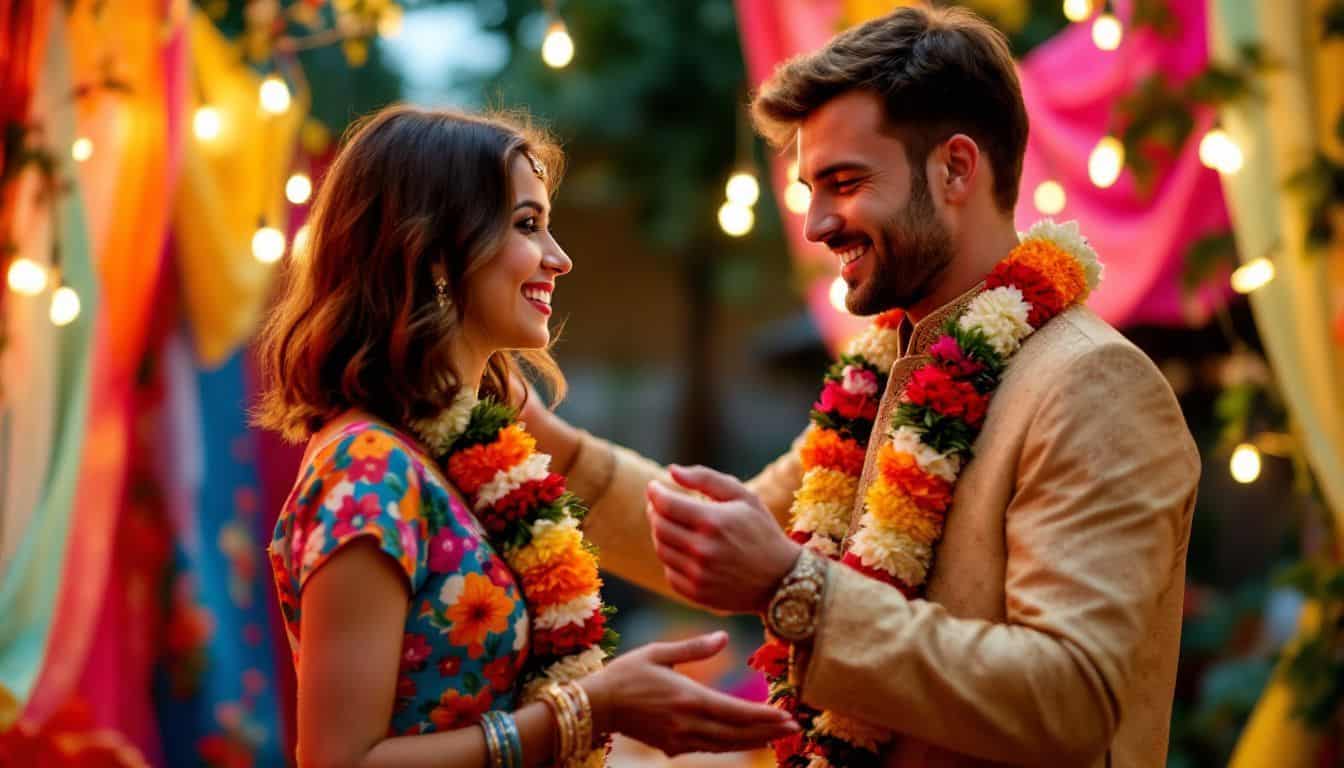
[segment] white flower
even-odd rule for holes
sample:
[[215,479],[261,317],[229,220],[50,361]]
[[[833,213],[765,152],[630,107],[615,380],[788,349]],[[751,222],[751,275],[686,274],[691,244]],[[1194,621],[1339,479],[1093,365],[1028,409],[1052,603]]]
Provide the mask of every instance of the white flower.
[[590,593],[566,602],[546,607],[541,610],[536,619],[535,626],[539,629],[556,629],[570,625],[582,625],[596,611],[600,608],[601,602],[597,593]]
[[515,622],[514,627],[514,640],[512,648],[514,652],[521,652],[527,643],[529,635],[529,625],[527,613],[523,612]]
[[455,605],[460,597],[465,587],[465,576],[459,574],[450,577],[444,581],[440,589],[439,595],[439,599],[442,604],[448,606]]
[[961,459],[953,453],[942,453],[923,442],[921,438],[921,431],[909,426],[900,426],[891,435],[891,443],[894,450],[912,455],[920,468],[925,472],[940,478],[950,483],[954,483],[961,468]]
[[343,501],[347,498],[353,497],[355,489],[354,484],[348,480],[343,479],[334,486],[324,496],[323,506],[328,510],[335,512],[340,511],[343,505]]
[[861,357],[884,373],[888,372],[898,356],[899,348],[899,333],[895,330],[880,327],[876,325],[870,325],[850,343],[847,354]]
[[558,521],[554,521],[547,519],[540,519],[533,523],[530,528],[530,532],[533,539],[541,538],[554,531],[575,530],[579,529],[579,522],[574,516],[567,516]]
[[302,560],[302,568],[307,569],[313,567],[317,559],[321,555],[326,544],[326,524],[318,523],[311,529],[305,542]]
[[477,393],[469,387],[460,387],[454,397],[452,403],[435,417],[411,422],[410,427],[419,436],[434,455],[439,456],[447,452],[453,443],[467,428],[470,422],[471,413],[478,403]]
[[498,470],[493,478],[478,490],[474,508],[478,512],[487,508],[526,482],[545,479],[549,473],[550,455],[542,453],[533,453],[522,462],[506,470]]
[[794,508],[793,530],[802,531],[831,538],[842,538],[846,533],[852,508],[850,503],[836,502],[796,504]]
[[1096,289],[1103,276],[1104,268],[1099,259],[1097,254],[1080,231],[1078,222],[1074,220],[1059,224],[1048,218],[1035,223],[1026,233],[1020,235],[1021,240],[1039,239],[1051,242],[1072,256],[1083,268],[1089,291]]
[[983,333],[990,344],[1000,356],[1007,358],[1019,348],[1021,340],[1033,331],[1027,320],[1030,309],[1019,289],[1011,286],[1002,286],[981,293],[972,300],[958,321],[959,327],[965,330],[976,329]]
[[817,535],[813,535],[808,541],[805,546],[814,552],[829,559],[834,559],[839,556],[841,552],[839,544],[837,540],[825,536]]
[[843,369],[842,389],[851,394],[862,395],[873,395],[877,393],[878,387],[877,376],[871,371],[858,366],[850,365]]
[[925,580],[932,558],[931,548],[916,541],[898,530],[881,525],[869,514],[865,514],[860,530],[855,536],[849,550],[859,557],[864,565],[895,576],[908,585],[918,586]]

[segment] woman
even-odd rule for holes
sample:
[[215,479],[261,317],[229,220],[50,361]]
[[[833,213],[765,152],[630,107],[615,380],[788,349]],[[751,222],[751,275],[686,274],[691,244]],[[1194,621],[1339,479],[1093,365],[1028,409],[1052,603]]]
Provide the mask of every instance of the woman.
[[713,656],[726,644],[722,633],[637,649],[602,667],[608,642],[594,562],[578,526],[578,505],[508,408],[513,358],[520,358],[558,394],[564,382],[548,353],[551,292],[572,264],[547,227],[562,157],[557,147],[520,119],[392,107],[354,128],[323,184],[312,213],[310,248],[290,264],[284,293],[261,334],[261,358],[270,386],[257,409],[257,422],[309,445],[298,478],[277,524],[270,555],[298,675],[298,757],[300,766],[507,767],[602,762],[603,734],[621,732],[670,752],[751,748],[796,731],[796,725],[773,709],[723,696],[671,670],[672,665]]

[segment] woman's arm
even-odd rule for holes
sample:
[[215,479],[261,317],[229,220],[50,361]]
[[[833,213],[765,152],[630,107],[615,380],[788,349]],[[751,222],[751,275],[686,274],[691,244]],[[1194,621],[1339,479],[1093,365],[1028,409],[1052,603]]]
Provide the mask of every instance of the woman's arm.
[[[302,594],[300,666],[298,672],[298,763],[301,768],[482,768],[489,760],[482,730],[477,725],[434,734],[388,737],[409,595],[405,573],[367,536],[346,546],[309,577]],[[595,733],[622,732],[674,754],[689,751],[723,751],[754,748],[794,732],[793,723],[776,710],[720,694],[673,671],[672,666],[711,657],[723,649],[727,636],[719,633],[676,643],[655,643],[622,656],[607,669],[580,681],[592,700]],[[513,712],[523,747],[524,764],[531,768],[552,760],[558,728],[548,706],[536,702]]]

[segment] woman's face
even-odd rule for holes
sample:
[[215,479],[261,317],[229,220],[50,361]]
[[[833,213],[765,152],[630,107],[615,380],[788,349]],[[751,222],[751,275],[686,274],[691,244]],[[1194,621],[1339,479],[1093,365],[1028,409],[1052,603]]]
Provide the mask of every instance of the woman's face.
[[557,277],[571,271],[572,262],[553,237],[549,229],[550,206],[546,186],[534,171],[531,161],[519,152],[513,159],[510,169],[514,198],[510,214],[510,226],[500,251],[465,278],[467,301],[464,332],[475,348],[487,353],[504,349],[544,348],[550,341],[549,320],[552,313],[551,299]]

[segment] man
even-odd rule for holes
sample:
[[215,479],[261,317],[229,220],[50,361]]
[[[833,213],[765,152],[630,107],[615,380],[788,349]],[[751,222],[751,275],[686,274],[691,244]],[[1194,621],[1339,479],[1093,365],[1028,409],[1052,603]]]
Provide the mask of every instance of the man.
[[[908,599],[899,589],[804,551],[781,530],[802,469],[794,453],[780,459],[747,484],[705,468],[664,470],[533,408],[526,417],[545,447],[569,470],[570,487],[594,503],[587,527],[612,572],[715,610],[764,613],[768,630],[793,641],[789,673],[804,703],[895,731],[880,757],[886,766],[1040,765],[1149,767],[1164,765],[1179,641],[1185,558],[1199,468],[1198,456],[1171,391],[1150,360],[1086,308],[1074,306],[1042,324],[1012,356],[952,497],[923,599]],[[801,179],[813,189],[805,235],[836,252],[856,315],[904,308],[900,353],[884,391],[875,430],[888,423],[910,372],[929,360],[928,346],[984,287],[984,276],[1019,243],[1013,219],[1028,125],[1013,62],[1003,36],[968,11],[907,8],[839,35],[821,51],[785,62],[765,84],[752,105],[758,126],[778,145],[796,141]],[[856,529],[880,439],[870,443],[849,533]],[[787,628],[766,607],[785,588],[797,606]],[[819,559],[821,579],[798,581]]]

